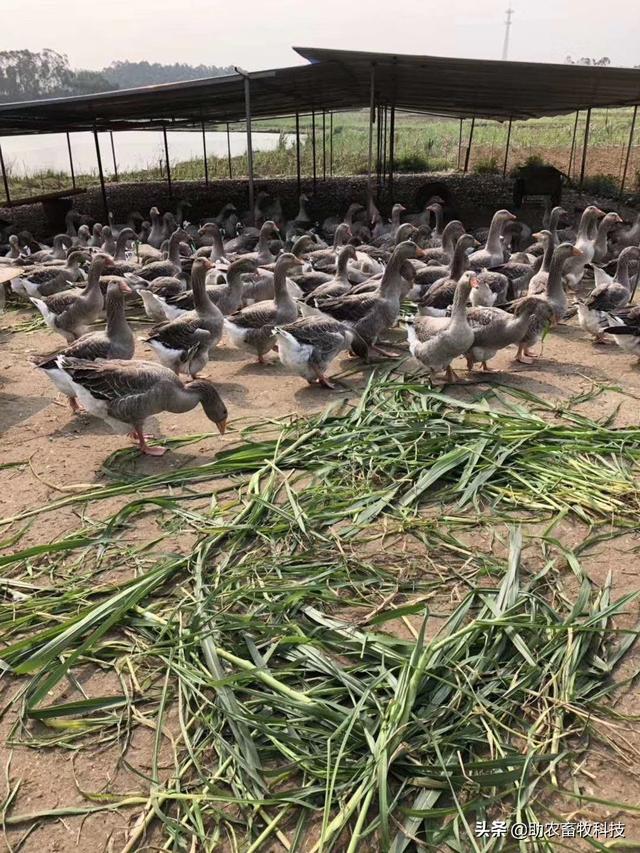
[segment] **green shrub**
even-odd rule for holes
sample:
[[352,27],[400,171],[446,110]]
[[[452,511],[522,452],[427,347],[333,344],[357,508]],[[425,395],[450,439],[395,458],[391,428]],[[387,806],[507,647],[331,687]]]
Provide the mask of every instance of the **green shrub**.
[[619,181],[614,175],[598,173],[584,178],[582,189],[586,192],[607,197],[616,197],[619,191]]
[[498,174],[500,171],[496,157],[484,157],[486,158],[481,158],[473,165],[473,171],[477,174],[481,175]]
[[535,167],[549,165],[540,155],[532,154],[522,161],[513,166],[509,173],[511,177],[516,177],[518,174],[520,169],[528,167]]

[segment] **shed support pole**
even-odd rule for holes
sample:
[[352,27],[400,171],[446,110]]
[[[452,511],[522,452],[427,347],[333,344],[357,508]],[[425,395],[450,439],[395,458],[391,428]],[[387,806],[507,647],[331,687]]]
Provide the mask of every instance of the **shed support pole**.
[[172,181],[170,163],[168,143],[167,133],[166,129],[166,125],[163,125],[163,137],[165,153],[166,170],[167,174],[167,180],[169,192],[169,196],[171,201],[173,200],[173,196]]
[[322,119],[322,129],[323,137],[322,148],[323,170],[323,181],[326,181],[327,174],[326,169],[327,162],[326,157],[326,112],[323,108]]
[[381,116],[381,108],[379,104],[376,109],[376,120],[377,124],[376,129],[376,182],[377,190],[379,193],[380,187],[380,178],[381,156],[381,143],[382,145],[381,134],[382,125]]
[[1,146],[0,147],[0,167],[2,171],[2,175],[6,199],[7,206],[11,206],[11,200],[9,186],[8,177],[5,166],[5,163]]
[[591,107],[587,111],[583,147],[580,176],[580,187],[582,187],[585,175],[587,156],[591,115]]
[[330,126],[329,155],[329,165],[330,175],[333,176],[333,111],[330,114]]
[[232,166],[232,159],[231,152],[230,135],[229,124],[227,121],[226,125],[227,145],[228,165],[229,179],[233,179]]
[[628,143],[626,153],[623,173],[621,181],[620,194],[620,198],[622,198],[627,175],[633,141],[635,130],[638,106],[636,105],[634,108],[631,125]]
[[93,131],[95,145],[100,184],[103,203],[103,207],[105,220],[106,224],[109,219],[109,209],[105,184],[103,167],[97,130],[95,127]]
[[208,161],[206,139],[205,124],[203,120],[201,123],[202,134],[203,154],[204,175],[205,179],[205,185],[208,186],[209,184]]
[[383,152],[381,173],[382,179],[382,185],[386,186],[387,181],[386,174],[387,165],[388,135],[387,133],[388,129],[388,108],[385,104],[384,110],[383,133]]
[[368,189],[371,193],[372,156],[373,158],[373,126],[375,115],[375,65],[371,64],[370,81],[370,99],[369,122],[368,164],[367,177]]
[[463,120],[464,119],[460,118],[459,123],[459,142],[458,149],[457,168],[460,169],[461,163],[461,159],[463,128]]
[[511,135],[512,127],[512,118],[509,119],[508,127],[503,168],[503,179],[507,178],[506,177],[508,164],[509,151]]
[[76,188],[76,181],[73,160],[71,144],[70,135],[68,131],[66,134],[68,152],[69,158],[70,172],[72,181],[72,185],[75,190]]
[[246,127],[247,149],[248,177],[249,205],[251,221],[255,226],[254,215],[254,205],[255,201],[254,184],[253,163],[252,140],[251,106],[250,103],[250,78],[245,76],[244,81],[245,107]]
[[316,138],[315,115],[315,111],[312,111],[311,115],[312,121],[312,158],[313,162],[312,169],[313,188],[314,194],[316,190],[317,178],[316,155]]
[[468,144],[466,153],[465,158],[464,169],[464,173],[468,173],[473,137],[475,125],[475,115],[472,119],[471,124]]
[[390,201],[393,202],[394,161],[395,147],[395,105],[391,105],[390,126],[389,151],[389,191]]
[[113,131],[110,131],[110,139],[112,154],[114,174],[115,181],[118,182],[119,180],[116,157],[115,146],[114,140]]
[[574,162],[575,145],[576,145],[577,130],[579,119],[579,111],[577,110],[575,119],[573,132],[571,148],[567,174],[571,179],[572,170]]
[[300,140],[300,136],[299,113],[296,111],[295,120],[296,148],[296,163],[297,185],[297,191],[298,197],[301,193],[301,161]]

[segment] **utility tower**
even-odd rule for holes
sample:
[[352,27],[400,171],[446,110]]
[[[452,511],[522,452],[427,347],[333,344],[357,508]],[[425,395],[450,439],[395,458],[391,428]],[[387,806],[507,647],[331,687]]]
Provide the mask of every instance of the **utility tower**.
[[505,29],[505,33],[502,52],[502,60],[506,60],[508,57],[509,42],[510,36],[510,31],[512,23],[512,18],[514,11],[511,7],[508,7],[506,11]]

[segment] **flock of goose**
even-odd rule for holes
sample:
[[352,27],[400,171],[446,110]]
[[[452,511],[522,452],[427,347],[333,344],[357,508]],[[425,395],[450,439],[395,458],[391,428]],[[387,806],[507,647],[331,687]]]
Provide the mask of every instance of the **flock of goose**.
[[[545,331],[577,312],[579,325],[599,344],[609,337],[640,359],[640,307],[630,307],[640,264],[640,217],[627,228],[618,214],[587,206],[573,231],[562,208],[546,211],[542,229],[535,234],[506,209],[494,212],[489,228],[468,233],[460,220],[445,222],[442,200],[432,198],[423,210],[410,215],[400,203],[393,206],[390,221],[385,221],[371,199],[366,207],[352,203],[344,215],[315,224],[307,209],[309,199],[302,194],[296,218],[285,221],[280,203],[260,193],[254,211],[242,217],[231,203],[197,226],[186,221],[182,208],[175,214],[152,208],[147,222],[135,213],[123,225],[91,223],[72,211],[68,216],[66,233],[55,235],[49,246],[36,242],[28,231],[10,236],[2,263],[21,269],[10,282],[15,295],[38,309],[50,329],[65,338],[66,347],[34,361],[68,400],[74,413],[82,408],[108,422],[118,432],[129,432],[145,454],[162,455],[166,448],[146,443],[144,420],[163,411],[185,412],[201,404],[208,418],[224,433],[228,412],[211,379],[200,378],[223,336],[261,362],[275,349],[283,366],[311,383],[333,388],[327,372],[332,361],[343,351],[366,361],[373,356],[394,357],[379,341],[399,320],[406,330],[410,352],[433,377],[442,374],[448,383],[458,380],[452,362],[463,356],[470,372],[478,362],[484,372],[498,351],[514,344],[518,361],[532,363]],[[145,339],[159,361],[134,360],[135,341],[125,308],[135,301],[155,323]],[[584,295],[586,273],[596,284]]]

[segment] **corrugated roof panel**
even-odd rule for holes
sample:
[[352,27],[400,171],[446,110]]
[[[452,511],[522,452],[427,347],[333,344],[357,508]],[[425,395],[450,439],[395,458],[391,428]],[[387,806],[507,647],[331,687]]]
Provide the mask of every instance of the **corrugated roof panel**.
[[[449,116],[490,118],[501,120],[561,114],[588,107],[627,106],[640,103],[640,70],[375,53],[308,48],[295,48],[310,64],[250,73],[252,115],[256,119],[324,110],[362,109],[369,106],[371,67],[375,67],[375,102],[413,111]],[[103,129],[117,130],[151,128],[167,124],[176,127],[244,120],[244,75],[238,74],[92,95],[0,105],[0,135],[35,132],[52,132]]]

